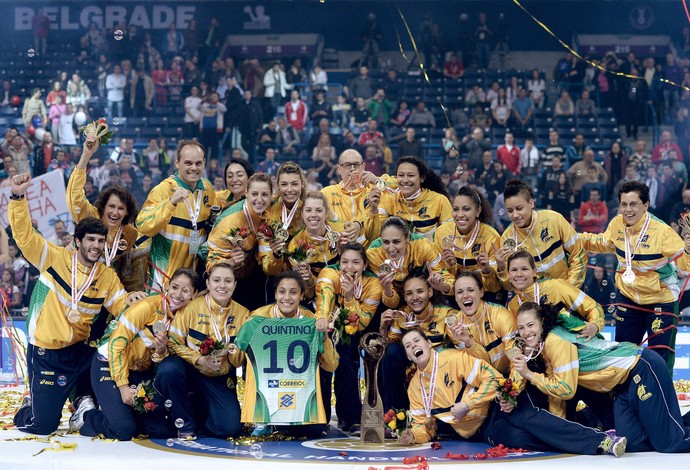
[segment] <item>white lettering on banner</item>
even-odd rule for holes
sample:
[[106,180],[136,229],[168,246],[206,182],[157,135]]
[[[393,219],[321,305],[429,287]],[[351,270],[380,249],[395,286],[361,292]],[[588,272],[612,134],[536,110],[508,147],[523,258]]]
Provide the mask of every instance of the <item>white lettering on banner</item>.
[[[179,30],[186,29],[190,21],[196,14],[196,5],[185,5],[169,6],[148,4],[128,5],[116,5],[102,6],[95,4],[80,6],[47,6],[43,7],[45,15],[51,20],[51,30],[76,30],[87,29],[91,23],[95,23],[99,28],[105,27],[110,29],[121,23],[137,26],[144,29],[167,29],[173,21]],[[26,31],[31,30],[31,22],[35,12],[34,8],[17,5],[14,9],[14,31]]]
[[[73,233],[72,218],[67,207],[65,185],[62,171],[53,171],[32,179],[31,184],[26,193],[26,198],[29,204],[30,216],[38,222],[38,229],[46,239],[51,239],[55,236],[54,225],[55,221],[59,219],[65,222],[69,231]],[[7,210],[11,188],[0,188],[0,225],[6,228],[9,224]]]

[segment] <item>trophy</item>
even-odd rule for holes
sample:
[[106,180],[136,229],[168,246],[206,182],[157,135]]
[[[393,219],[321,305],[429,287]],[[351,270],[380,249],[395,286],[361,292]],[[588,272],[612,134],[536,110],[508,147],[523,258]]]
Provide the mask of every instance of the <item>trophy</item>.
[[678,225],[680,226],[681,230],[681,235],[683,238],[687,235],[690,234],[690,211],[684,211],[681,215],[679,220],[678,221]]
[[371,332],[366,334],[360,339],[359,348],[360,355],[363,359],[363,363],[365,372],[365,398],[362,403],[361,426],[361,434],[360,441],[363,443],[374,443],[383,444],[385,435],[383,416],[384,414],[383,405],[378,388],[377,381],[378,368],[387,346],[387,340],[381,335],[375,332]]

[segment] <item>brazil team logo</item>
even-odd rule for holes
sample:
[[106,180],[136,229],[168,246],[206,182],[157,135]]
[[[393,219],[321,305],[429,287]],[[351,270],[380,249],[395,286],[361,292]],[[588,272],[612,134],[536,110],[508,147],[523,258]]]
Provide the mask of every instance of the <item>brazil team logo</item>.
[[287,410],[288,409],[296,409],[296,398],[294,392],[288,392],[281,394],[278,398],[278,402],[279,409]]

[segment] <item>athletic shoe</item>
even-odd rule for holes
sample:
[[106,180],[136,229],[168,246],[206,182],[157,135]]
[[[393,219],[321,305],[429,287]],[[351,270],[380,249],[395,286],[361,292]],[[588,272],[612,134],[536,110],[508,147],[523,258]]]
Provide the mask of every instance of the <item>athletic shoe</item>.
[[273,427],[268,425],[261,424],[257,424],[252,432],[251,437],[264,437],[270,435],[273,430]]
[[601,443],[599,447],[602,451],[602,453],[615,456],[616,458],[620,457],[624,455],[627,443],[627,437],[617,436],[615,434],[612,436],[608,435]]
[[32,405],[31,395],[26,395],[23,399],[20,406],[19,410],[25,409],[26,408],[30,408]]
[[87,395],[79,398],[75,402],[76,411],[72,415],[69,420],[69,432],[78,432],[84,424],[84,417],[85,413],[96,408],[93,400],[91,396]]

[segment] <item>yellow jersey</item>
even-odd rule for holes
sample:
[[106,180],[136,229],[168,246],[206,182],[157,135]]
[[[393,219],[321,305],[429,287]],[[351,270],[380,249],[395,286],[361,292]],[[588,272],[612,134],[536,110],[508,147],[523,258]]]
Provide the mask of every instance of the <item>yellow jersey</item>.
[[415,328],[419,329],[425,333],[427,337],[432,343],[432,348],[447,347],[451,344],[456,346],[461,342],[453,338],[445,321],[449,315],[457,315],[457,310],[451,308],[443,305],[434,305],[429,303],[422,313],[415,315],[407,305],[401,309],[407,317],[395,317],[392,321],[389,328],[387,336],[388,341],[397,343],[401,341],[403,335],[410,329]]
[[411,200],[406,199],[398,190],[386,190],[382,195],[378,210],[378,218],[379,222],[378,233],[380,233],[380,227],[389,216],[398,216],[409,223],[413,231],[431,238],[436,229],[444,223],[452,220],[452,207],[448,197],[427,189],[422,188],[419,195]]
[[66,318],[72,296],[72,271],[73,251],[49,243],[33,229],[27,199],[17,201],[11,200],[8,205],[8,218],[12,231],[14,240],[26,259],[41,272],[32,294],[27,319],[28,340],[32,345],[47,349],[59,349],[88,340],[92,326],[103,307],[113,316],[117,316],[125,308],[127,295],[115,271],[97,261],[91,269],[77,261],[77,286],[81,287],[93,268],[95,273],[91,284],[78,302],[79,320],[73,323]]
[[[276,257],[270,247],[270,241],[262,239],[258,241],[258,259],[265,274],[271,276],[275,276],[282,272],[290,269],[290,263],[283,257]],[[275,230],[276,227],[282,227],[282,216],[284,204],[279,196],[266,211],[263,215],[267,225]],[[300,198],[297,208],[287,230],[289,235],[286,245],[287,246],[294,236],[304,228],[304,223],[302,217],[302,202]],[[288,209],[287,214],[291,213]]]
[[342,295],[340,279],[341,273],[339,265],[325,267],[320,272],[315,286],[316,298],[316,318],[330,318],[331,313],[338,307],[346,308],[350,313],[357,313],[359,317],[358,331],[363,331],[369,324],[374,315],[381,300],[382,289],[377,276],[368,271],[364,271],[361,281],[361,291],[358,298],[355,294],[351,300],[346,301]]

